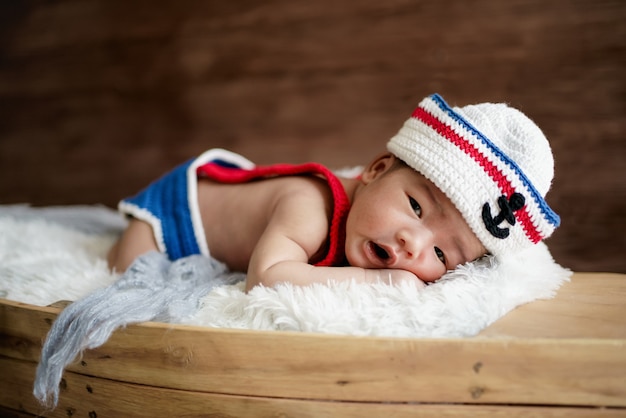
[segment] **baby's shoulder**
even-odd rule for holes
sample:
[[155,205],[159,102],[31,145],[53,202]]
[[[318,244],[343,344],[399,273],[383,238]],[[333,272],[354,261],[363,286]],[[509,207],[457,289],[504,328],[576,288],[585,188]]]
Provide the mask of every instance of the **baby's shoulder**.
[[272,215],[284,220],[287,224],[293,221],[301,225],[305,224],[311,228],[326,227],[333,208],[333,195],[326,181],[314,176],[304,175],[302,176],[292,176],[278,177],[264,180],[258,183],[256,193],[259,197],[257,201],[266,203]]
[[328,184],[324,179],[311,175],[290,175],[264,178],[242,183],[221,183],[210,180],[202,179],[198,182],[199,199],[202,206],[223,207],[226,214],[235,207],[244,210],[255,212],[261,211],[266,213],[279,207],[294,208],[302,207],[306,211],[315,210],[328,212],[333,205],[333,195]]
[[322,178],[312,175],[303,175],[301,176],[290,176],[277,178],[275,184],[271,181],[266,182],[268,190],[273,189],[276,196],[282,199],[286,199],[311,203],[317,202],[326,206],[332,206],[333,194],[327,182]]

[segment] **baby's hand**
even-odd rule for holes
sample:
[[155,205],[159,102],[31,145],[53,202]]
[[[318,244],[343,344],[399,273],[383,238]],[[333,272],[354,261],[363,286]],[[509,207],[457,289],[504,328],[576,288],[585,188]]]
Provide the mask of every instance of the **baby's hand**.
[[373,282],[379,282],[386,283],[392,285],[396,285],[405,282],[414,283],[418,287],[425,287],[425,283],[421,280],[414,274],[410,272],[405,270],[395,269],[380,269],[378,270],[368,270],[369,274],[375,275]]

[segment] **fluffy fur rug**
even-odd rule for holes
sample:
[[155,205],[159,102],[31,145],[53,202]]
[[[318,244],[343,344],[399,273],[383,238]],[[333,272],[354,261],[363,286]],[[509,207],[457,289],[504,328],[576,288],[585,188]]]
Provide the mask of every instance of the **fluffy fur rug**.
[[[554,262],[546,246],[542,244],[516,257],[498,262],[489,257],[460,267],[448,273],[439,281],[422,289],[409,285],[395,287],[384,284],[367,285],[348,282],[297,287],[286,284],[273,288],[257,287],[247,294],[243,292],[243,283],[218,287],[202,298],[200,307],[181,322],[205,326],[268,330],[281,330],[379,336],[424,337],[448,337],[471,336],[519,305],[540,298],[550,298],[571,273]],[[46,305],[61,300],[75,300],[116,281],[117,276],[108,271],[104,256],[126,223],[115,211],[101,207],[63,207],[36,209],[25,206],[0,206],[0,297],[38,305]]]

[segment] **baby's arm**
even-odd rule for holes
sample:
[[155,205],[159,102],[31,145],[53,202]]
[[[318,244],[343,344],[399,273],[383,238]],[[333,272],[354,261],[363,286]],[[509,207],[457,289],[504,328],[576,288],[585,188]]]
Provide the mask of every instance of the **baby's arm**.
[[277,205],[274,215],[260,239],[252,255],[248,269],[246,291],[259,284],[270,287],[278,283],[289,282],[298,285],[307,285],[313,283],[326,283],[330,281],[352,280],[363,283],[376,283],[380,282],[394,284],[404,281],[411,281],[422,286],[425,284],[413,274],[407,271],[394,269],[366,269],[358,267],[319,267],[311,265],[308,262],[326,240],[327,222],[323,207],[319,207],[319,202],[295,199]]
[[248,274],[246,284],[246,292],[258,284],[271,287],[279,283],[289,282],[296,285],[306,285],[314,283],[326,283],[333,281],[353,280],[358,283],[380,283],[397,284],[401,282],[412,282],[421,287],[426,285],[413,274],[405,270],[393,269],[366,269],[352,266],[342,267],[324,267],[314,266],[304,262],[288,260],[284,260],[273,265],[259,274]]

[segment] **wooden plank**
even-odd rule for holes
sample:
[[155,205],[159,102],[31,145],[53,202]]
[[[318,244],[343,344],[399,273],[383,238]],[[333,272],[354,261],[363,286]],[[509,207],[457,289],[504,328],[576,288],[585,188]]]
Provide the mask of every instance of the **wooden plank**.
[[86,354],[81,363],[70,368],[81,373],[151,385],[161,385],[174,388],[256,396],[270,396],[358,401],[497,403],[592,405],[626,406],[626,374],[625,341],[555,340],[393,340],[284,334],[277,336],[264,333],[179,330],[146,327],[129,330],[127,335],[117,333],[106,346]]
[[51,325],[61,309],[52,307],[42,307],[11,301],[4,299],[0,299],[0,354],[8,357],[34,361],[38,361],[43,342]]
[[28,413],[51,417],[65,418],[69,416],[89,417],[125,416],[153,418],[182,416],[190,418],[211,416],[230,417],[296,417],[303,418],[334,417],[359,418],[367,416],[377,417],[384,416],[399,418],[419,416],[424,418],[455,417],[495,418],[500,417],[512,418],[536,416],[561,418],[594,417],[623,417],[626,413],[624,409],[497,405],[411,404],[403,403],[349,402],[334,402],[306,399],[290,399],[237,396],[168,389],[157,387],[124,383],[69,372],[65,374],[59,405],[55,410],[47,412],[37,403],[30,393],[35,367],[34,363],[8,359],[0,357],[0,368],[7,373],[0,377],[0,405]]
[[626,276],[622,274],[606,273],[575,273],[571,281],[565,284],[559,289],[555,298],[547,300],[540,300],[519,307],[482,331],[479,335],[486,337],[545,338],[607,338],[626,339]]
[[11,409],[0,406],[0,418],[34,418],[37,416],[35,415],[24,412]]
[[[103,347],[86,352],[81,361],[68,369],[75,372],[119,381],[184,390],[238,395],[345,401],[490,403],[626,406],[626,339],[619,338],[529,338],[408,339],[396,338],[365,338],[297,333],[244,331],[146,323],[118,331]],[[1,306],[0,355],[35,361],[38,347],[54,314],[54,308],[37,308],[5,301]],[[603,277],[583,276],[583,280],[602,282]]]

